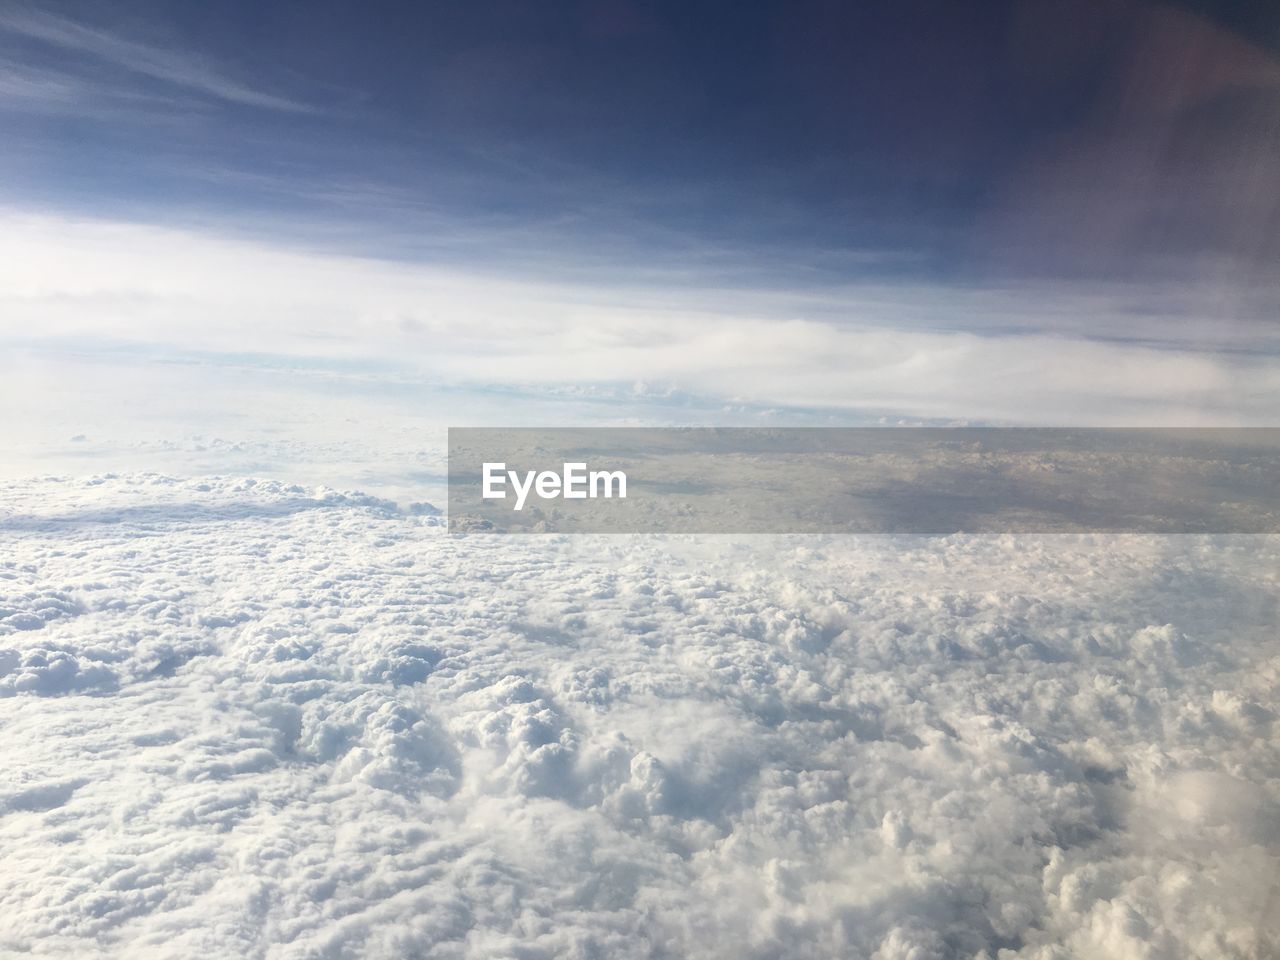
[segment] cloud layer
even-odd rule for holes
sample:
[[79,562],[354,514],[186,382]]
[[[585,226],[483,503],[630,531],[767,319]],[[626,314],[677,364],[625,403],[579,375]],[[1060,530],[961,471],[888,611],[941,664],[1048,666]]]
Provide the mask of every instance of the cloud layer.
[[[600,390],[697,397],[705,403],[825,409],[860,415],[1067,425],[1228,425],[1273,423],[1280,376],[1272,328],[1197,287],[973,290],[929,286],[853,288],[804,293],[782,289],[731,292],[688,281],[605,286],[505,278],[446,266],[352,258],[211,233],[14,215],[5,220],[0,249],[0,293],[14,350],[32,344],[117,365],[151,357],[165,366],[141,373],[145,382],[180,365],[224,368],[267,358],[285,370],[274,386],[285,394],[299,389],[293,367],[325,364],[329,376],[365,386],[369,394],[403,383],[509,391]],[[149,395],[149,386],[131,376],[116,388]]]
[[10,767],[0,799],[0,909],[6,918],[0,949],[82,956],[400,957],[593,956],[944,958],[1261,958],[1276,950],[1277,778],[1276,538],[1140,537],[885,539],[446,538],[436,520],[369,497],[260,481],[140,474],[6,483],[0,505],[5,551],[0,566],[0,707]]

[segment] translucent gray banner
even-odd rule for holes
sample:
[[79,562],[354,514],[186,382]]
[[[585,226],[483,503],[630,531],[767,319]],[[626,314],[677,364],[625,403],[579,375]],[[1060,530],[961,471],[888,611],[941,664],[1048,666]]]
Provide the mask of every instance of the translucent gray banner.
[[1280,533],[1280,429],[808,428],[454,428],[449,430],[449,530],[456,533],[884,533],[904,534],[1089,532],[1176,533]]

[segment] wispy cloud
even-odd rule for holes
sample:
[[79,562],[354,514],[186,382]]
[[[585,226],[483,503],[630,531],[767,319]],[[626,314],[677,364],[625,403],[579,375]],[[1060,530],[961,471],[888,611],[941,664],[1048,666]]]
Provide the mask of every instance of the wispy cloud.
[[[134,225],[9,216],[0,220],[0,298],[11,343],[33,329],[75,351],[90,343],[127,342],[176,355],[199,350],[210,358],[256,352],[287,358],[391,363],[407,380],[472,388],[634,391],[653,384],[708,401],[1029,424],[1233,424],[1273,422],[1280,374],[1272,325],[1224,323],[1198,313],[1196,303],[1175,304],[1148,324],[1132,312],[1141,292],[1043,288],[984,292],[921,284],[883,289],[850,287],[820,299],[804,291],[554,283],[440,264],[412,264],[300,251],[259,241]],[[1106,333],[1117,328],[1149,336],[1116,341]],[[1061,322],[1071,312],[1082,317],[1078,325]]]
[[[70,53],[87,55],[118,69],[229,103],[269,110],[297,113],[315,112],[315,106],[270,92],[234,78],[220,65],[187,51],[145,43],[46,12],[19,7],[0,11],[0,31],[39,41]],[[66,94],[63,85],[46,85],[41,89],[57,98]],[[27,93],[37,93],[41,90],[24,80]]]

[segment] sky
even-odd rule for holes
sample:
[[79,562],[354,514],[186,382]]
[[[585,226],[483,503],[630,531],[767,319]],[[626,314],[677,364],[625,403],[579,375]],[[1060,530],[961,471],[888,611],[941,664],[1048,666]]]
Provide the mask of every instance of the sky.
[[[1258,960],[1280,943],[1280,663],[1276,643],[1280,542],[1270,536],[456,537],[443,533],[446,427],[680,425],[1280,425],[1280,4],[1124,0],[869,0],[865,2],[71,3],[0,0],[0,721],[0,952],[82,957],[851,957],[922,960],[952,957]],[[1206,499],[1231,512],[1239,502],[1208,466]]]
[[[4,402],[33,437],[181,444],[200,432],[247,443],[263,432],[259,394],[303,417],[315,442],[332,439],[357,405],[373,404],[356,433],[469,420],[749,422],[944,422],[1098,424],[1275,423],[1280,242],[1280,19],[1260,4],[1017,1],[984,3],[562,4],[0,4],[0,221],[0,329],[9,357]],[[167,421],[139,438],[137,406]],[[76,403],[54,386],[80,383]]]
[[5,162],[8,199],[106,216],[316,223],[324,240],[378,255],[514,262],[551,253],[574,260],[562,269],[612,272],[681,261],[690,251],[710,269],[758,269],[762,259],[777,260],[764,276],[808,270],[834,280],[862,277],[1129,276],[1137,269],[1176,275],[1188,261],[1225,259],[1244,276],[1275,259],[1280,18],[1193,6],[1106,2],[949,4],[912,2],[895,4],[384,4],[371,9],[342,4],[6,4],[2,17],[5,102],[14,145]]

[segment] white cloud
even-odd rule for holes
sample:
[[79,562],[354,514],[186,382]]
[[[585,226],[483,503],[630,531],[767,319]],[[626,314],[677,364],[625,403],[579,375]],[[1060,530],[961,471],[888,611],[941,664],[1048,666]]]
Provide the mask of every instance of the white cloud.
[[0,802],[2,949],[70,956],[469,957],[528,956],[1143,958],[1267,956],[1280,936],[1266,901],[1279,866],[1276,618],[1277,537],[629,538],[455,538],[378,500],[275,482],[138,474],[5,483],[0,571],[1,701],[8,771]]
[[[128,344],[178,363],[232,364],[249,351],[308,361],[379,362],[381,381],[525,389],[610,388],[640,383],[723,402],[1033,424],[1220,425],[1274,422],[1280,375],[1269,326],[1211,318],[1175,297],[1157,323],[1133,313],[1134,290],[1111,298],[1064,289],[968,292],[925,287],[849,289],[817,297],[779,290],[748,293],[686,287],[598,287],[503,278],[442,265],[405,264],[289,249],[261,242],[173,229],[10,214],[0,233],[0,291],[7,337],[15,345],[35,337],[84,354],[102,346]],[[1061,321],[1074,303],[1082,315],[1074,324]],[[1137,340],[1107,339],[1119,326]],[[295,388],[286,369],[278,388]],[[334,375],[369,379],[359,369]]]

